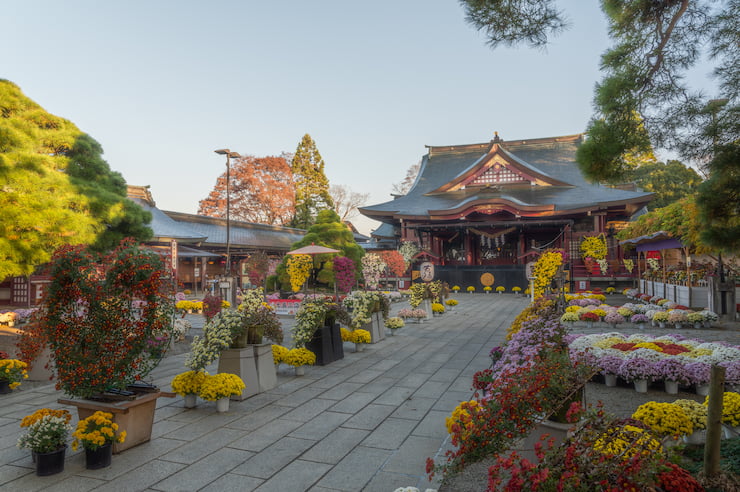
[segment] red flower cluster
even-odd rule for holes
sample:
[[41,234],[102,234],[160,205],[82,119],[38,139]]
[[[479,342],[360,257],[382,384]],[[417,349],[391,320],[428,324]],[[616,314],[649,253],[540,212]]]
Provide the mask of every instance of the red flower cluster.
[[[660,342],[650,342],[661,348],[663,353],[670,355],[675,355],[686,352],[690,351],[689,349],[683,346],[677,344]],[[637,350],[636,343],[630,342],[624,342],[612,345],[611,348],[623,351],[632,351]]]
[[52,280],[47,289],[40,315],[38,327],[30,332],[30,336],[36,335],[50,346],[58,378],[57,387],[70,395],[85,398],[112,388],[122,388],[151,371],[159,361],[150,356],[148,342],[158,335],[172,332],[173,286],[172,276],[167,264],[156,252],[141,249],[132,240],[124,240],[118,248],[106,257],[100,258],[84,250],[82,246],[66,246],[58,250],[52,258],[51,271]]

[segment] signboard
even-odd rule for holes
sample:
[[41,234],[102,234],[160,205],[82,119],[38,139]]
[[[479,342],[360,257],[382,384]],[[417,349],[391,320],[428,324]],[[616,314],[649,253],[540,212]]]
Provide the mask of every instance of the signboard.
[[199,267],[195,267],[194,270],[194,276],[195,278],[199,278],[200,276],[200,269]]
[[176,240],[171,240],[171,253],[172,271],[177,272],[178,255],[177,242]]
[[434,264],[430,262],[423,262],[420,266],[420,277],[422,281],[427,282],[431,282],[434,278]]

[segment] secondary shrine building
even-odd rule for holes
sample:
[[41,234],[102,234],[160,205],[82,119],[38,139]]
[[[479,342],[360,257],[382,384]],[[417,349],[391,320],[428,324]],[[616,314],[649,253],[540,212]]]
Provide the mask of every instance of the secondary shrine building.
[[503,285],[508,292],[514,286],[527,287],[525,267],[540,252],[549,248],[562,248],[571,256],[566,268],[569,281],[585,279],[586,283],[575,284],[572,289],[589,288],[594,275],[583,266],[578,252],[582,236],[604,233],[609,247],[609,259],[612,264],[614,281],[621,275],[630,276],[619,268],[622,253],[613,232],[636,214],[642,213],[653,194],[634,189],[623,189],[590,183],[584,177],[575,161],[576,150],[585,137],[580,135],[505,141],[497,135],[488,143],[447,146],[428,146],[415,182],[407,194],[384,203],[360,208],[361,214],[384,223],[373,235],[405,241],[415,241],[422,248],[422,258],[434,265],[435,277],[459,286],[481,286],[480,277],[487,272],[495,277],[494,286]]

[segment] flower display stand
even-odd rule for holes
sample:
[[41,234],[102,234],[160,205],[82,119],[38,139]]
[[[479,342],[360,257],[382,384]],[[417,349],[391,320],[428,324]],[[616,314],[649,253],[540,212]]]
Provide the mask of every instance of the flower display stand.
[[557,422],[545,419],[538,422],[536,426],[525,439],[521,449],[527,450],[534,449],[535,444],[540,442],[541,436],[545,434],[554,439],[554,445],[558,446],[563,443],[567,436],[569,431],[573,426],[573,424]]
[[222,413],[226,413],[229,409],[229,404],[230,400],[229,397],[224,397],[217,400],[216,401],[216,406],[217,412]]
[[431,305],[431,300],[427,299],[424,299],[422,303],[419,307],[425,311],[426,311],[427,315],[426,319],[431,319],[434,315]]
[[305,346],[316,355],[316,365],[325,365],[340,359],[344,358],[343,344],[339,327],[337,323],[332,323],[332,326],[324,326],[317,329],[312,339]]
[[707,396],[709,395],[710,385],[708,384],[697,384],[696,387],[696,394],[700,396]]
[[85,448],[86,469],[93,470],[105,468],[111,465],[112,459],[112,443],[107,443],[94,450]]
[[97,411],[103,411],[113,414],[113,422],[117,423],[121,431],[126,431],[126,438],[124,443],[113,443],[113,453],[117,454],[125,450],[150,440],[151,436],[157,399],[164,396],[175,396],[173,394],[158,391],[139,395],[135,399],[115,402],[108,402],[88,400],[59,399],[58,403],[77,407],[79,420],[92,416]]
[[385,338],[385,329],[381,313],[373,313],[370,323],[367,323],[361,327],[371,333],[371,343],[377,343]]
[[683,440],[686,444],[695,445],[704,445],[706,440],[706,429],[699,429],[701,430],[696,430],[691,434],[683,436]]
[[184,396],[184,407],[187,408],[195,408],[197,404],[197,394],[192,393]]
[[295,375],[298,376],[304,376],[305,374],[305,365],[301,365],[299,366],[295,366]]
[[277,385],[277,378],[271,344],[255,344],[243,348],[227,349],[221,352],[218,365],[218,372],[234,374],[240,377],[244,382],[246,387],[240,394],[231,396],[231,400],[240,401],[273,388]]
[[611,374],[608,373],[604,374],[605,381],[605,385],[608,387],[616,387],[617,383],[617,375],[615,374]]
[[53,370],[53,362],[51,359],[51,353],[48,346],[43,349],[39,355],[30,365],[30,369],[28,372],[28,381],[48,381],[53,380],[55,374]]

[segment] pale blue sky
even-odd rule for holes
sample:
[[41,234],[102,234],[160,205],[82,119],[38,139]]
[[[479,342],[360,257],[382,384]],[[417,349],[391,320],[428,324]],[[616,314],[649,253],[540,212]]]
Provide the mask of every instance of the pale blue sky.
[[[324,158],[329,181],[371,195],[368,205],[390,199],[391,188],[425,152],[424,146],[486,142],[496,130],[504,140],[582,133],[591,115],[591,101],[601,53],[609,46],[603,16],[595,0],[563,0],[562,5],[573,26],[542,52],[525,48],[489,50],[480,34],[464,22],[464,12],[456,0],[298,1],[193,1],[1,0],[3,24],[0,37],[3,52],[0,77],[9,79],[49,112],[67,118],[102,144],[109,166],[122,173],[129,184],[149,185],[159,208],[194,213],[225,167],[224,159],[212,150],[226,147],[243,154],[272,155],[294,150],[305,132],[311,134]],[[361,231],[366,232],[377,223],[355,219]]]

